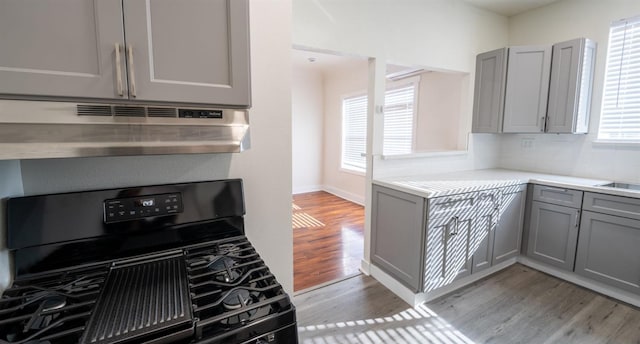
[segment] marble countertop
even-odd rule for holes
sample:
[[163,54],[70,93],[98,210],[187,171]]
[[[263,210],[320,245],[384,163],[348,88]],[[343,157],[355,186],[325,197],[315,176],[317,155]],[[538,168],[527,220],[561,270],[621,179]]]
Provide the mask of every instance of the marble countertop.
[[374,184],[391,188],[423,197],[430,198],[462,193],[485,190],[507,186],[531,183],[549,186],[629,197],[640,198],[640,191],[613,188],[599,186],[613,181],[594,179],[520,171],[499,169],[487,169],[485,170],[477,170],[463,171],[441,174],[373,179]]

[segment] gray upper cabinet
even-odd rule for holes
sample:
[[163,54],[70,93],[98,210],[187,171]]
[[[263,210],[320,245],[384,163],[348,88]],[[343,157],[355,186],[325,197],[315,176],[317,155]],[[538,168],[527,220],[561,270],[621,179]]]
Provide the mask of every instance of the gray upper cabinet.
[[250,106],[249,43],[249,16],[248,1],[228,0],[184,0],[180,1],[162,0],[149,1],[143,0],[128,0],[123,2],[126,36],[128,71],[131,98],[143,101],[165,101],[169,99],[190,103],[222,104],[245,107]]
[[544,131],[547,106],[551,60],[551,46],[517,46],[509,48],[509,55],[505,101],[503,132],[508,133],[535,133]]
[[476,62],[475,89],[473,111],[473,121],[472,132],[477,133],[497,133],[502,131],[502,121],[504,109],[504,100],[506,79],[507,57],[508,48],[504,48],[480,54],[476,57]]
[[394,277],[415,292],[419,291],[422,278],[421,268],[422,246],[424,229],[425,203],[424,198],[374,185],[372,200],[372,227],[371,258],[373,263]]
[[159,0],[150,1],[142,0],[49,0],[33,1],[5,0],[0,3],[0,79],[0,93],[6,98],[23,97],[47,98],[56,97],[112,100],[123,99],[145,102],[161,102],[227,105],[241,107],[250,107],[249,42],[249,0],[185,0],[181,1]]
[[640,221],[637,220],[585,211],[582,218],[576,263],[576,273],[607,284],[635,293],[640,295]]
[[499,207],[499,218],[494,233],[494,241],[492,255],[492,265],[498,264],[515,257],[519,255],[522,238],[522,231],[524,218],[527,186],[525,184],[516,186],[504,188],[501,195],[501,199]]
[[[116,66],[117,48],[123,49],[124,41],[121,0],[41,0],[37,1],[3,0],[0,4],[0,78],[0,93],[7,97],[30,95],[40,96],[102,98],[123,98],[127,91],[125,78],[120,93],[116,86],[118,75]],[[120,50],[120,68],[124,68],[124,51]]]
[[472,133],[538,133],[542,132],[557,133],[587,133],[588,129],[593,79],[595,67],[596,43],[588,39],[582,38],[555,44],[551,46],[518,46],[500,49],[480,54],[476,57],[476,69]]
[[595,57],[596,43],[590,40],[582,38],[553,45],[553,53],[549,94],[546,131],[552,133],[587,133],[588,129],[591,98],[592,81],[595,67]]

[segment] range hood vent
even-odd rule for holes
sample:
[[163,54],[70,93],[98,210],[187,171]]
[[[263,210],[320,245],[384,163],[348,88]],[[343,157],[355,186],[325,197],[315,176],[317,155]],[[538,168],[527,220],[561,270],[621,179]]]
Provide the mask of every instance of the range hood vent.
[[242,109],[229,109],[198,107],[182,107],[111,104],[83,104],[60,102],[7,100],[0,103],[0,160],[13,159],[48,158],[161,154],[219,153],[242,152],[250,147],[248,110]]
[[81,104],[77,105],[77,115],[84,116],[82,115],[91,116],[111,116],[113,112],[111,106],[105,105],[90,105]]
[[145,117],[146,115],[145,107],[139,106],[114,106],[114,115],[116,116],[139,117]]

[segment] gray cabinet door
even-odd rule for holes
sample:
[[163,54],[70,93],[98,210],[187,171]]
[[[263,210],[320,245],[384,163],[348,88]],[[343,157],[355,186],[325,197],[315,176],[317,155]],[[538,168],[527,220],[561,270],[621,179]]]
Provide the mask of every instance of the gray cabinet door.
[[476,273],[492,266],[492,255],[494,248],[494,237],[497,215],[494,211],[492,213],[476,217],[474,223],[474,230],[471,236],[471,242],[475,240],[481,239],[476,247],[471,247],[472,257],[472,264],[471,273]]
[[459,278],[469,275],[471,271],[471,252],[469,246],[474,213],[475,192],[453,196],[437,198],[429,200],[428,226],[426,230],[425,258],[424,267],[425,273],[423,291],[428,292],[448,284]]
[[424,198],[390,189],[374,185],[372,203],[372,226],[371,257],[372,263],[388,273],[415,292],[418,292],[422,281],[421,265],[422,259],[422,249],[425,215],[425,203]]
[[576,262],[576,273],[635,293],[640,294],[640,221],[585,211],[582,217]]
[[128,0],[123,2],[126,33],[130,91],[131,99],[146,101],[173,101],[189,103],[221,104],[246,107],[250,105],[249,44],[248,0],[184,0],[180,1],[164,0],[149,1],[141,0]]
[[504,108],[504,100],[507,62],[507,48],[504,48],[480,54],[476,58],[475,84],[472,133],[498,133],[502,131],[502,120]]
[[526,185],[522,185],[515,187],[507,187],[502,195],[499,210],[499,218],[494,235],[494,242],[492,256],[492,265],[497,264],[519,255],[521,242],[526,200]]
[[494,233],[498,218],[498,207],[500,200],[500,194],[499,190],[481,191],[476,199],[474,212],[473,225],[469,241],[470,248],[472,256],[472,269],[471,273],[476,273],[490,267],[492,262],[492,257],[494,242]]
[[0,6],[0,94],[15,96],[20,95],[68,97],[109,98],[119,98],[126,97],[126,76],[124,76],[124,53],[122,49],[121,63],[122,97],[118,91],[117,83],[118,77],[116,65],[116,44],[122,47],[124,40],[122,17],[122,2],[118,0],[41,0],[35,1],[13,0],[2,0]]
[[555,44],[553,46],[551,73],[546,131],[552,133],[586,133],[588,129],[593,72],[595,65],[595,42],[582,38]]
[[572,272],[574,265],[577,240],[580,210],[573,208],[534,201],[532,204],[527,255],[531,258]]
[[509,56],[505,100],[503,132],[508,133],[532,133],[544,131],[548,97],[551,57],[551,46],[518,46],[509,48]]

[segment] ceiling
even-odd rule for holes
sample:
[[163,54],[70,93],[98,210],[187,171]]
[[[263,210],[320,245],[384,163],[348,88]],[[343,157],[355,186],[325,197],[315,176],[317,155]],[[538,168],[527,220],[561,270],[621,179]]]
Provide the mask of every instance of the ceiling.
[[[337,55],[305,50],[294,49],[292,51],[292,63],[295,67],[313,69],[321,71],[325,71],[340,66],[357,63],[366,63],[367,59],[362,57]],[[309,60],[313,58],[313,61]]]
[[476,7],[485,9],[498,14],[506,16],[512,16],[518,14],[540,7],[556,2],[561,0],[463,0]]

